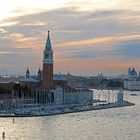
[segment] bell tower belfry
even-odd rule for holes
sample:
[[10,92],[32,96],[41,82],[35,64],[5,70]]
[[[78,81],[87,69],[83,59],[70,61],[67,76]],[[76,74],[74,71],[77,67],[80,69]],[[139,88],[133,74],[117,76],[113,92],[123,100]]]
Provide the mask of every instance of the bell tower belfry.
[[50,39],[50,34],[49,34],[50,32],[48,31],[48,35],[44,51],[43,60],[43,87],[48,88],[52,88],[53,84],[53,61],[54,63],[53,58],[53,52]]

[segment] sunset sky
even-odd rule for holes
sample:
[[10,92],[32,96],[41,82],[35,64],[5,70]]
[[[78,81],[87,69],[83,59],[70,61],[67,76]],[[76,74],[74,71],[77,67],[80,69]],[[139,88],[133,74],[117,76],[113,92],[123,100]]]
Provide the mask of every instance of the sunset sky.
[[47,32],[49,29],[54,53],[54,73],[65,73],[69,72],[76,75],[96,75],[101,72],[107,75],[116,75],[124,73],[126,74],[128,67],[136,67],[138,72],[140,69],[140,0],[1,0],[0,3],[0,75],[4,72],[11,74],[24,74],[27,67],[30,69],[32,74],[37,73],[38,68],[42,66],[43,51],[47,36]]

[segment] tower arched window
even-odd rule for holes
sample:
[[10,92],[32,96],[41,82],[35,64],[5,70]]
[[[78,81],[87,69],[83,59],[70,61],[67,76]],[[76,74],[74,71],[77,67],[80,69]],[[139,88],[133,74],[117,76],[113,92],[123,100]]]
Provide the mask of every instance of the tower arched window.
[[45,58],[49,58],[49,54],[45,54]]

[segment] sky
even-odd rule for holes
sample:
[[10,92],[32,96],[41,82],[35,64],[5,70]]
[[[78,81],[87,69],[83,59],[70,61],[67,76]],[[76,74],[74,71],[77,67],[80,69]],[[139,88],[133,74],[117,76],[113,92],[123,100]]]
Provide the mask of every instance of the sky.
[[0,0],[0,70],[0,74],[6,73],[11,74],[25,74],[26,67],[29,67],[31,73],[36,74],[39,68],[42,68],[43,51],[47,37],[48,30],[50,30],[50,34],[52,45],[54,52],[54,73],[65,73],[69,72],[75,75],[97,75],[98,73],[102,73],[106,75],[113,75],[126,74],[129,67],[135,67],[138,72],[140,69],[140,0],[58,0],[35,0]]

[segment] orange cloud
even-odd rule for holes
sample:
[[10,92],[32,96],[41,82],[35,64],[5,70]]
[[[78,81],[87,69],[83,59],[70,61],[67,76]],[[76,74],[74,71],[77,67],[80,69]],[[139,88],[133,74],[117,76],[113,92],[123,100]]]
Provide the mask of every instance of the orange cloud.
[[8,51],[0,51],[0,55],[10,55],[15,53]]
[[2,37],[2,39],[6,39],[10,40],[15,43],[14,46],[16,48],[34,48],[35,45],[37,41],[37,38],[35,37],[27,37],[23,35],[25,34],[17,33],[12,33],[12,34]]
[[[140,38],[140,34],[131,34],[127,35],[119,35],[104,37],[99,37],[90,39],[77,41],[65,42],[61,44],[59,44],[56,46],[62,47],[66,47],[68,46],[73,47],[77,46],[81,47],[86,46],[99,44],[102,45],[108,44],[108,43],[110,44],[111,43],[113,44],[114,42],[123,41],[124,41],[132,39],[138,39]],[[94,47],[93,45],[92,47]]]
[[129,62],[126,60],[111,59],[107,60],[100,60],[98,59],[88,60],[69,58],[64,58],[66,59],[61,59],[55,60],[55,66],[54,64],[55,70],[56,72],[60,71],[64,72],[68,71],[72,73],[79,74],[87,75],[91,75],[96,73],[96,74],[101,72],[109,74],[110,73],[112,74],[127,73],[127,71],[128,67],[132,66],[133,63],[133,66],[139,66],[135,68],[137,68],[140,69],[139,65],[139,61],[137,60],[132,60],[134,59],[129,60]]

